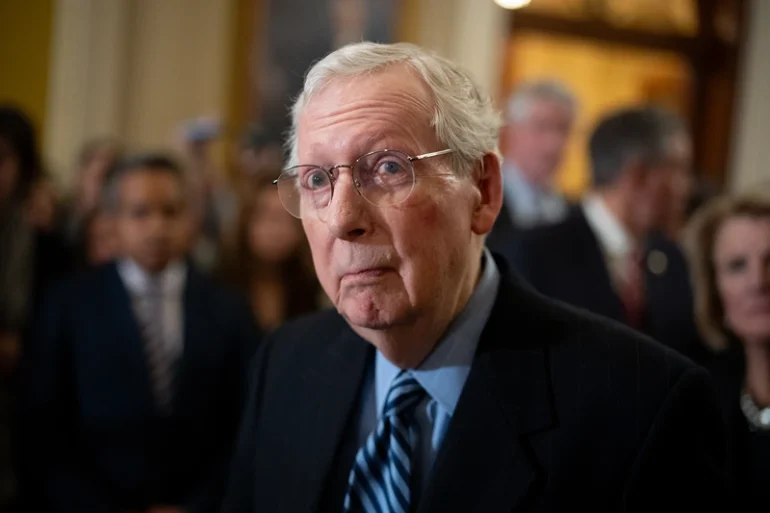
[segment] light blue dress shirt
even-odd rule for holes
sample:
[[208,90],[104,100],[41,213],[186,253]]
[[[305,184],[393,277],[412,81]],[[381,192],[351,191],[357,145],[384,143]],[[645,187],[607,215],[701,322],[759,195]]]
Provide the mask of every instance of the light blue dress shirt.
[[528,228],[560,222],[565,218],[568,212],[568,205],[564,198],[554,191],[544,190],[534,186],[527,181],[515,165],[509,163],[504,166],[504,200],[514,226]]
[[[449,425],[469,373],[479,340],[495,302],[500,281],[500,273],[489,251],[485,249],[482,262],[483,266],[482,275],[466,306],[450,326],[446,334],[418,369],[410,371],[412,375],[426,391],[426,397],[415,409],[416,431],[412,441],[415,458],[412,469],[413,489],[417,494],[424,486]],[[366,381],[363,397],[362,414],[359,426],[359,446],[363,446],[370,433],[375,429],[391,383],[401,370],[377,352],[373,370]]]

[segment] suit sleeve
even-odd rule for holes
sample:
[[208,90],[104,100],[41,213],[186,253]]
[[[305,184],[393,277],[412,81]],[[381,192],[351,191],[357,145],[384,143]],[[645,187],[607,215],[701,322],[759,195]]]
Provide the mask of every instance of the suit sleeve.
[[19,445],[21,466],[20,473],[21,492],[29,503],[53,512],[80,512],[107,513],[115,510],[108,499],[109,495],[96,476],[91,475],[78,448],[75,419],[77,410],[72,366],[71,329],[67,305],[70,300],[68,289],[61,285],[52,290],[41,309],[22,358],[19,383],[20,421]]
[[668,511],[729,511],[734,503],[731,482],[727,472],[727,444],[723,418],[709,376],[703,369],[694,368],[685,372],[675,385],[657,415],[634,463],[625,487],[622,511],[631,512]]
[[206,513],[218,511],[223,499],[232,455],[248,391],[250,365],[261,342],[263,335],[257,326],[247,304],[243,301],[233,301],[232,308],[233,355],[228,368],[231,379],[228,383],[228,411],[222,420],[221,454],[216,468],[212,469],[212,478],[185,506],[184,513]]
[[253,490],[256,483],[255,471],[259,417],[262,389],[262,383],[269,358],[270,340],[265,338],[253,359],[250,373],[248,398],[246,402],[238,437],[232,457],[225,497],[222,508],[220,513],[252,513],[254,497]]

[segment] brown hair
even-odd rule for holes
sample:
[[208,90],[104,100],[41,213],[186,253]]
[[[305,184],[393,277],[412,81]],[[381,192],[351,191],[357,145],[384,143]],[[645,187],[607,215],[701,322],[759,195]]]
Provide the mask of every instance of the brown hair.
[[[267,190],[272,190],[276,193],[273,180],[280,172],[265,171],[242,182],[241,205],[233,231],[223,240],[221,276],[227,283],[248,295],[256,269],[263,265],[259,258],[250,251],[249,232],[254,212],[258,205],[260,194]],[[287,291],[284,312],[286,319],[312,312],[318,309],[321,290],[313,268],[308,243],[304,239],[295,253],[280,266],[280,274]]]
[[713,253],[717,235],[721,227],[727,220],[737,217],[770,218],[770,194],[745,194],[737,196],[727,195],[715,198],[707,203],[695,213],[686,230],[684,242],[686,252],[689,257],[691,276],[695,299],[695,315],[696,323],[707,346],[716,352],[728,349],[728,333],[724,324],[724,309],[717,288]]

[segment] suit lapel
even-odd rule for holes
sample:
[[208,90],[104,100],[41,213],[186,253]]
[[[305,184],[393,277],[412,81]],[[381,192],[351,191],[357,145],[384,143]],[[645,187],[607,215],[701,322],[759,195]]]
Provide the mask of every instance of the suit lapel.
[[345,325],[340,336],[325,344],[321,354],[316,356],[308,371],[299,376],[294,383],[297,388],[287,391],[286,397],[294,397],[303,404],[300,412],[292,421],[303,434],[293,439],[292,452],[302,464],[297,466],[291,482],[287,482],[284,489],[287,493],[286,502],[293,503],[286,511],[318,511],[322,501],[341,506],[348,474],[351,468],[357,446],[357,434],[355,422],[361,401],[360,390],[374,351],[371,345],[356,335]]
[[210,353],[217,350],[217,345],[211,342],[217,341],[217,334],[211,332],[213,323],[208,321],[211,317],[211,312],[207,310],[206,293],[201,278],[189,264],[182,299],[182,330],[183,346],[181,355],[174,367],[173,390],[173,404],[175,412],[185,407],[184,400],[195,400],[195,394],[187,394],[183,392],[202,385],[201,381],[206,372],[200,367],[200,363],[208,361],[216,355]]
[[498,513],[514,511],[526,502],[528,495],[535,491],[541,482],[538,463],[527,445],[527,435],[550,428],[556,423],[550,394],[545,347],[523,340],[516,346],[510,343],[510,325],[522,326],[520,333],[528,333],[535,323],[536,315],[529,315],[527,305],[515,298],[515,289],[504,279],[489,321],[482,335],[474,362],[434,466],[431,478],[418,507],[418,513],[464,513],[471,512]]
[[581,285],[579,292],[580,295],[593,291],[591,305],[582,305],[595,312],[620,321],[626,320],[622,302],[616,291],[607,265],[606,258],[601,249],[600,242],[587,220],[582,209],[575,209],[573,219],[575,237],[580,241],[575,246],[585,248],[584,259],[575,262],[576,276],[582,276],[585,283],[591,284],[589,288]]

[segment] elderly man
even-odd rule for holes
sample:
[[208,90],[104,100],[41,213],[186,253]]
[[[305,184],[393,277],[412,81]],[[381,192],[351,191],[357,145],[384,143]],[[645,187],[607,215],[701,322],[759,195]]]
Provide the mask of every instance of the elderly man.
[[587,508],[591,512],[638,511],[682,507],[711,511],[725,501],[723,432],[707,374],[673,352],[625,328],[541,297],[509,273],[503,263],[484,249],[484,240],[501,209],[503,185],[497,148],[498,118],[488,97],[454,64],[412,45],[359,43],[332,52],[311,69],[293,110],[292,162],[275,183],[287,211],[302,219],[320,281],[336,308],[283,326],[264,344],[255,362],[252,390],[232,468],[224,512],[545,512]]

